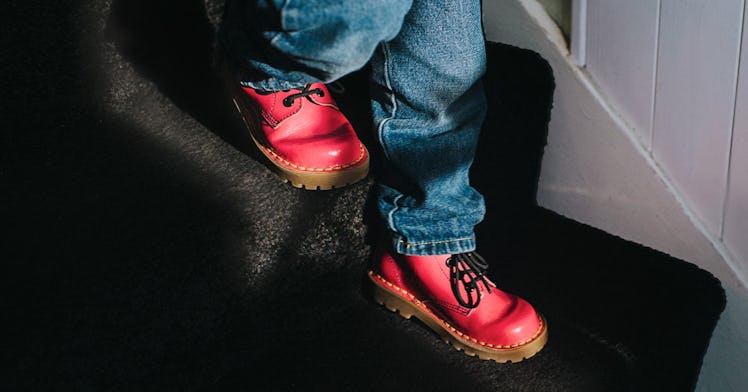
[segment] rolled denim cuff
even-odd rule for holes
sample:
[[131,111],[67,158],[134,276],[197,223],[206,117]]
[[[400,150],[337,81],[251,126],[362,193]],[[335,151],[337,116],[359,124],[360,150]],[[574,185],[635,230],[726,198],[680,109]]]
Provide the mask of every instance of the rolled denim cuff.
[[397,253],[409,255],[431,255],[454,254],[469,252],[476,250],[476,245],[475,234],[470,236],[461,238],[424,242],[411,242],[399,236],[393,237],[393,247]]

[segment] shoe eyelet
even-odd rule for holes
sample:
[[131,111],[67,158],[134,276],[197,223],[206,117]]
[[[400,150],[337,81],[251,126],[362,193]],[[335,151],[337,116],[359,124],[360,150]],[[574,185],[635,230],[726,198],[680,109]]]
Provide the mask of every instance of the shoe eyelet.
[[284,98],[282,102],[285,107],[292,107],[293,105],[293,101],[288,99],[289,98]]

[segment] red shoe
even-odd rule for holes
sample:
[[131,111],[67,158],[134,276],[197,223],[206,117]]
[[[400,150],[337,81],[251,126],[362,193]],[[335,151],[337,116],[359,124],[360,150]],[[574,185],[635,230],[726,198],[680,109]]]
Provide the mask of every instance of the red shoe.
[[228,76],[234,74],[229,71],[225,71],[235,104],[245,123],[255,143],[281,178],[296,187],[314,190],[324,190],[342,187],[356,182],[366,177],[369,169],[369,153],[358,138],[351,124],[340,110],[324,84],[314,83],[299,89],[275,92],[262,92],[243,86]]
[[545,319],[535,311],[529,303],[518,297],[499,290],[484,274],[488,264],[476,253],[466,253],[454,255],[424,256],[412,256],[383,252],[375,256],[375,268],[368,273],[373,284],[375,301],[393,311],[398,311],[404,318],[416,317],[440,335],[450,344],[469,355],[498,362],[518,362],[531,357],[541,350],[547,342],[548,333]]

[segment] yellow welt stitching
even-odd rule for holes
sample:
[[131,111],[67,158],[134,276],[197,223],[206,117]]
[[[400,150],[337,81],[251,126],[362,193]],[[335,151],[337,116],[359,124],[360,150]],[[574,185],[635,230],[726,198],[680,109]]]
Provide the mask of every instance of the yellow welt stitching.
[[279,155],[271,148],[263,146],[264,149],[278,160],[284,164],[298,170],[304,171],[323,172],[336,171],[347,168],[356,164],[360,162],[363,158],[365,154],[365,147],[360,143],[360,154],[356,160],[350,163],[343,165],[336,166],[329,168],[309,168],[297,165],[290,162]]

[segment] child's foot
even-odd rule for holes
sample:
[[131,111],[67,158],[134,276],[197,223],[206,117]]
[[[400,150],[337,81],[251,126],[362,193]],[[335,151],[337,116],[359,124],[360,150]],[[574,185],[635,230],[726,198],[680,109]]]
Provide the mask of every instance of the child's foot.
[[296,187],[314,190],[324,190],[342,187],[356,182],[366,177],[369,169],[369,153],[358,138],[351,124],[340,110],[324,84],[316,83],[285,91],[269,92],[259,91],[243,86],[231,76],[233,72],[225,68],[225,75],[237,109],[241,115],[255,143],[281,178]]
[[381,252],[374,257],[374,268],[368,273],[374,288],[374,297],[377,302],[407,318],[415,316],[459,350],[463,350],[466,354],[500,362],[519,362],[534,355],[542,349],[547,341],[547,326],[544,318],[525,300],[500,290],[484,275],[487,265],[475,252],[452,255],[414,256]]

